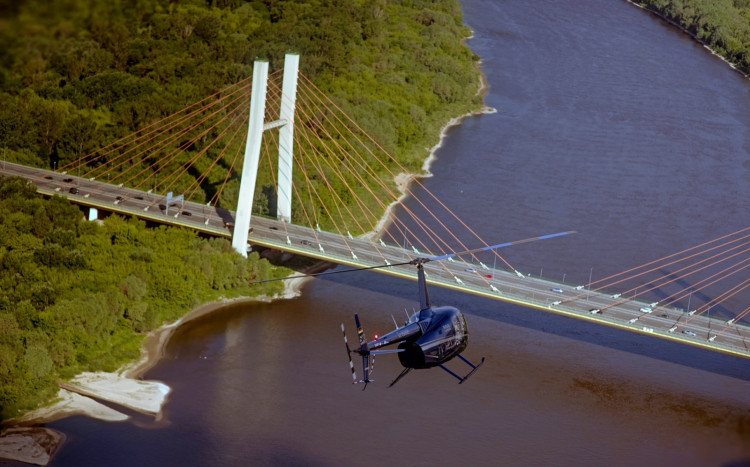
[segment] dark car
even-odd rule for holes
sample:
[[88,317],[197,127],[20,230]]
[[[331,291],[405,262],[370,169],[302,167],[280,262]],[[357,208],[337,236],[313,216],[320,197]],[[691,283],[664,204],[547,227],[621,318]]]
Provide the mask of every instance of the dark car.
[[306,240],[302,240],[301,243],[304,245],[311,246],[313,245],[310,241]]
[[76,187],[72,187],[69,189],[69,193],[73,194],[77,194],[79,193],[79,189]]

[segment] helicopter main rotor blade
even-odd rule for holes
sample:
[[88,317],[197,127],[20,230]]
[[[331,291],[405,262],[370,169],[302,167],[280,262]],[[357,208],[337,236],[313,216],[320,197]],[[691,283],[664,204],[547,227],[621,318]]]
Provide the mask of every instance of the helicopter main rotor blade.
[[280,278],[268,279],[249,282],[248,284],[258,284],[262,283],[280,281],[303,278],[345,273],[383,268],[413,264],[413,261],[412,261],[398,263],[388,264],[341,270],[320,272],[321,273],[302,274]]
[[509,246],[515,245],[577,233],[576,231],[566,231],[542,236],[526,238],[526,239],[494,245],[440,256],[425,258],[417,258],[413,260],[404,262],[340,270],[330,271],[308,274],[301,274],[280,278],[268,279],[249,282],[248,284],[256,284],[279,281],[345,273],[407,265],[415,265],[435,261],[439,261],[450,258],[462,256],[483,251],[488,251]]
[[566,231],[553,234],[527,238],[526,239],[489,246],[475,249],[428,258],[425,259],[425,262],[430,261],[438,261],[454,257],[462,256],[483,251],[489,251],[509,246],[532,242],[534,241],[547,239],[576,233],[576,231]]

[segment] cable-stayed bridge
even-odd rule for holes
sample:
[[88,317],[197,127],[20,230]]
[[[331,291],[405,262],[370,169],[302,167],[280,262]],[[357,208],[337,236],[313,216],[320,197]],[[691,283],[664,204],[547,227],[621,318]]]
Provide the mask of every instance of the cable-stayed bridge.
[[[468,250],[487,243],[431,193],[417,203],[427,212],[418,215],[405,209],[404,219],[391,212],[385,229],[382,215],[403,196],[393,181],[414,168],[403,167],[348,115],[354,109],[343,109],[302,76],[298,82],[296,66],[267,76],[267,63],[257,63],[251,84],[247,79],[91,154],[58,163],[59,169],[53,171],[0,162],[1,174],[24,176],[45,195],[60,195],[89,208],[89,219],[95,219],[99,212],[114,212],[230,238],[237,251],[246,255],[248,243],[356,267],[368,267],[407,262],[413,259]],[[732,320],[709,318],[710,309],[750,287],[750,279],[741,280],[748,265],[749,228],[595,282],[569,285],[535,278],[518,272],[496,251],[435,263],[426,271],[432,284],[730,354],[750,358],[750,329],[739,323],[750,309],[738,310]],[[695,308],[690,308],[692,294],[716,283],[727,283],[723,293]],[[415,280],[414,266],[402,265],[376,271]],[[669,276],[654,273],[668,266],[672,272]],[[649,293],[657,290],[661,293],[657,302]],[[418,196],[404,184],[407,195]]]

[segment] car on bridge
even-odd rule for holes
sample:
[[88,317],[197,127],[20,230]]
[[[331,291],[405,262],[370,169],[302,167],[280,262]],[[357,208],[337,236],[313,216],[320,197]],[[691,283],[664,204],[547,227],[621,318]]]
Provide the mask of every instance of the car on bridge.
[[552,291],[558,293],[563,293],[563,289],[558,287],[554,287],[556,288],[549,289]]
[[684,330],[683,333],[689,336],[696,337],[697,335],[696,333],[690,330]]
[[74,194],[79,194],[79,189],[76,187],[72,187],[69,189],[69,193]]
[[651,307],[641,307],[640,310],[641,312],[646,313],[651,313],[653,311]]

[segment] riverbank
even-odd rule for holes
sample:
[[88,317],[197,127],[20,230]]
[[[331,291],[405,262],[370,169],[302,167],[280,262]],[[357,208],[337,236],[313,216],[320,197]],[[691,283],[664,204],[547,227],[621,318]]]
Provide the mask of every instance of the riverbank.
[[[398,205],[410,194],[409,186],[414,182],[420,179],[432,177],[431,168],[434,162],[437,158],[436,153],[442,146],[445,139],[452,128],[461,124],[465,119],[476,115],[497,113],[496,109],[486,106],[482,106],[479,110],[473,111],[451,119],[443,126],[440,132],[439,140],[429,151],[428,157],[425,160],[422,167],[422,173],[416,174],[404,172],[397,174],[394,178],[394,182],[400,194],[398,198],[387,206],[384,214],[371,233],[370,231],[363,236],[366,238],[375,238],[387,229],[393,218],[392,216],[393,210]],[[477,65],[480,69],[479,80],[479,86],[476,95],[484,97],[488,93],[489,85],[484,74],[481,69],[482,62],[480,60]]]
[[[57,398],[50,404],[5,422],[9,427],[0,432],[0,459],[8,459],[38,465],[46,465],[65,438],[62,433],[39,425],[75,415],[81,415],[109,422],[119,422],[129,420],[129,416],[113,407],[120,407],[153,416],[158,421],[161,417],[162,409],[170,392],[170,387],[161,382],[139,379],[161,359],[171,336],[182,325],[221,310],[229,304],[294,298],[299,295],[302,285],[310,278],[298,278],[287,281],[283,294],[273,297],[244,297],[205,303],[192,310],[175,322],[164,325],[148,334],[144,342],[139,360],[124,366],[116,372],[85,372],[66,382],[61,382]],[[326,265],[319,264],[309,269],[317,269]]]
[[702,40],[683,25],[671,19],[659,11],[645,4],[638,3],[634,0],[624,0],[633,5],[650,13],[686,34],[699,43],[713,55],[717,57],[727,64],[731,68],[742,75],[747,79],[750,79],[750,75],[744,71],[736,64],[729,60],[728,58],[714,50],[711,45]]
[[122,406],[143,413],[153,415],[158,419],[161,415],[161,409],[169,393],[169,387],[161,382],[139,379],[161,359],[171,336],[180,326],[220,310],[230,304],[249,302],[268,302],[278,299],[287,299],[299,296],[302,284],[309,278],[299,278],[288,281],[282,294],[274,297],[243,297],[232,299],[225,299],[200,305],[173,323],[166,324],[148,334],[144,342],[139,360],[124,366],[115,372],[87,372],[79,375],[68,382],[60,383],[61,388],[57,400],[50,405],[27,413],[20,417],[7,421],[11,425],[22,425],[39,424],[76,414],[80,414],[108,421],[119,421],[128,420],[127,416],[96,401],[98,399]]

